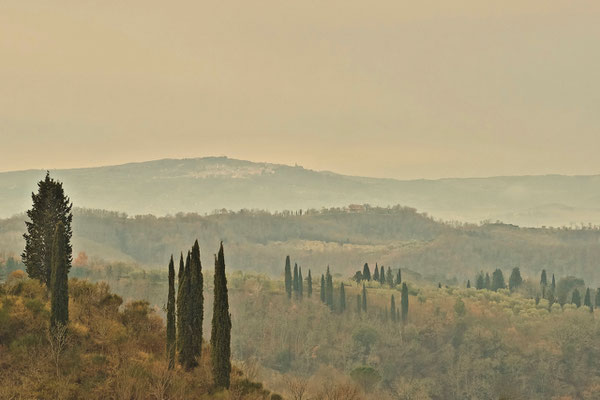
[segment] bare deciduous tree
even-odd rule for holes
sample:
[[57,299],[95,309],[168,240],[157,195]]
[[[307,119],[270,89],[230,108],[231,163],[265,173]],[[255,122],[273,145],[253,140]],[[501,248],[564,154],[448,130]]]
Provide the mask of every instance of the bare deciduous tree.
[[56,368],[56,373],[59,377],[60,369],[60,359],[62,355],[66,349],[70,341],[70,336],[66,324],[56,324],[58,325],[48,330],[48,337],[49,345],[51,356]]

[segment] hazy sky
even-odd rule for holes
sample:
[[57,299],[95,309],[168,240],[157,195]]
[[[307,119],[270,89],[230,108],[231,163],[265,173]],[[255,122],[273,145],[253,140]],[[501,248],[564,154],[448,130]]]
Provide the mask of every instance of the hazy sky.
[[93,1],[1,0],[0,5],[0,170],[94,166],[152,159],[222,155],[251,160],[293,164],[351,174],[403,178],[561,173],[572,174],[600,174],[600,1],[532,0],[307,1]]

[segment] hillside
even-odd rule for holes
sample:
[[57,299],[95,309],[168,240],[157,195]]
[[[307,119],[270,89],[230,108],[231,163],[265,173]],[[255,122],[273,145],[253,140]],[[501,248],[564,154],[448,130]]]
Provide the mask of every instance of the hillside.
[[[51,170],[53,176],[61,180],[76,206],[121,211],[132,215],[143,214],[165,215],[181,212],[194,212],[202,214],[219,209],[266,209],[270,210],[301,209],[344,206],[352,203],[382,206],[400,204],[416,208],[437,218],[477,223],[483,220],[502,221],[524,226],[565,226],[582,223],[600,224],[600,176],[562,176],[558,175],[428,180],[399,180],[356,177],[283,165],[251,162],[220,157],[190,159],[169,159],[104,167],[58,170]],[[29,170],[0,173],[0,217],[7,217],[24,211],[30,206],[30,193],[45,171]]]

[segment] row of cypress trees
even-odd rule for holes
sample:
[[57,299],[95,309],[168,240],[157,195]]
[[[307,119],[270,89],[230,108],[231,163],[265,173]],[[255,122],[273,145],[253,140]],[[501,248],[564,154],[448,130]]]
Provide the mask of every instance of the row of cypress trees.
[[[166,347],[169,367],[174,369],[176,356],[178,351],[178,361],[187,371],[196,367],[201,356],[203,336],[202,327],[204,312],[203,278],[198,241],[196,240],[184,263],[183,252],[180,257],[177,292],[175,290],[175,274],[174,261],[172,255],[169,264],[169,268],[167,312],[167,340]],[[229,312],[228,294],[223,245],[222,241],[218,253],[215,257],[214,284],[214,296],[212,326],[210,343],[212,371],[216,388],[230,388],[231,356],[230,342],[231,336],[231,316]]]
[[377,262],[372,276],[368,263],[365,263],[362,272],[357,270],[352,279],[359,283],[363,281],[373,281],[378,282],[383,285],[387,284],[392,288],[402,283],[402,277],[401,270],[400,267],[394,277],[392,270],[388,265],[387,272],[383,264],[380,269]]
[[[285,288],[287,296],[291,299],[293,295],[295,299],[301,300],[304,295],[304,280],[302,274],[302,270],[296,262],[292,273],[290,256],[289,258],[289,254],[286,258],[284,274],[285,280]],[[306,280],[307,290],[307,295],[310,299],[312,295],[312,280],[311,271],[309,270]]]

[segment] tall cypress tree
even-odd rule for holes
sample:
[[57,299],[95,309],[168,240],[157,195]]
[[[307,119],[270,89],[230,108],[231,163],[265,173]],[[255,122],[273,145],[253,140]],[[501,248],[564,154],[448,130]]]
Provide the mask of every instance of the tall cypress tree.
[[292,294],[292,281],[291,264],[289,255],[287,256],[286,257],[284,274],[285,276],[285,288],[288,298],[291,298]]
[[65,228],[64,224],[60,221],[56,224],[53,242],[51,260],[51,275],[50,279],[51,301],[51,329],[67,325],[68,321],[68,270],[69,258],[67,254],[68,248],[66,241]]
[[388,266],[387,270],[386,279],[387,283],[392,289],[395,285],[394,284],[394,279],[391,267]]
[[312,281],[311,270],[309,269],[308,275],[306,279],[307,281],[307,295],[310,299],[312,295]]
[[295,296],[296,297],[298,296],[299,288],[299,282],[298,267],[297,263],[295,263],[293,272],[293,276],[292,289]]
[[362,310],[365,312],[367,312],[367,293],[365,284],[363,282],[362,297],[361,295],[362,305]]
[[591,300],[591,296],[589,287],[588,289],[587,287],[586,292],[584,298],[584,305],[590,308],[591,311],[593,311],[593,306]]
[[579,289],[574,289],[573,293],[572,294],[572,304],[576,305],[576,306],[578,309],[581,305],[581,301],[580,294],[578,290]]
[[382,264],[382,267],[380,269],[380,277],[379,281],[381,285],[384,285],[386,283],[386,279],[385,268]]
[[333,286],[332,275],[331,275],[329,270],[329,266],[327,267],[326,282],[326,302],[328,306],[332,309],[334,308],[333,297]]
[[345,294],[344,283],[342,282],[340,286],[340,313],[342,313],[345,311],[346,307],[346,298]]
[[198,241],[196,240],[192,248],[190,264],[191,280],[190,295],[191,299],[190,320],[192,331],[192,350],[195,362],[201,355],[203,335],[203,282],[202,267],[200,257],[200,253]]
[[363,268],[362,279],[366,280],[371,281],[371,275],[368,263],[365,263]]
[[493,273],[492,277],[491,290],[496,291],[499,289],[504,289],[506,286],[502,271],[500,269],[496,269]]
[[409,300],[408,289],[406,283],[402,283],[401,299],[401,303],[402,319],[403,323],[406,323],[408,315],[409,304]]
[[513,268],[513,269],[509,278],[509,289],[512,291],[516,290],[521,284],[522,284],[523,280],[520,273],[520,269],[517,267]]
[[323,274],[322,273],[321,279],[320,294],[320,298],[323,303],[326,303],[326,296],[325,283],[325,279]]
[[471,285],[470,280],[467,280],[467,283],[466,288],[469,289],[471,288]]
[[547,285],[547,276],[546,271],[544,268],[541,273],[540,284],[540,285],[545,286]]
[[231,351],[230,347],[231,335],[231,317],[229,311],[227,282],[225,270],[225,266],[223,246],[222,241],[220,247],[218,254],[215,258],[214,289],[214,300],[211,337],[211,356],[213,376],[216,388],[229,388],[230,384],[231,362]]
[[184,271],[184,263],[183,254],[182,251],[180,254],[180,258],[178,274],[178,287],[179,287],[181,280],[182,282]]
[[391,296],[391,301],[390,310],[391,318],[392,322],[396,322],[396,314],[395,299],[393,293]]
[[177,319],[176,323],[177,327],[176,331],[177,339],[177,350],[180,352],[179,357],[179,361],[183,366],[185,358],[183,352],[183,346],[186,342],[185,338],[188,331],[188,310],[187,301],[189,298],[189,273],[191,253],[188,251],[186,258],[185,266],[182,268],[181,259],[180,262],[180,267],[178,281],[176,312]]
[[303,279],[301,267],[299,267],[298,278],[298,296],[301,300],[303,296]]
[[552,274],[552,278],[551,287],[553,291],[555,290],[556,286],[555,278],[554,274]]
[[482,270],[477,276],[476,278],[476,282],[475,287],[477,290],[481,290],[485,288],[486,288],[484,275]]
[[402,282],[401,270],[399,267],[396,277],[395,285],[396,283],[396,285],[400,285]]
[[376,266],[373,275],[373,280],[377,282],[381,281],[380,280],[378,264],[376,262]]
[[64,192],[62,184],[51,178],[48,171],[45,178],[38,183],[38,194],[32,193],[33,206],[27,213],[29,221],[25,222],[27,231],[24,235],[25,243],[25,248],[22,254],[22,260],[26,267],[26,271],[29,277],[37,279],[48,286],[51,282],[53,244],[57,224],[61,222],[63,226],[61,231],[63,236],[61,243],[64,248],[65,269],[68,275],[72,261],[72,248],[71,243],[72,231],[71,227],[72,217],[72,204]]
[[167,325],[166,332],[167,336],[166,349],[169,369],[173,369],[175,365],[176,339],[175,302],[175,288],[174,286],[175,276],[173,256],[171,256],[168,268],[168,288],[167,311]]

